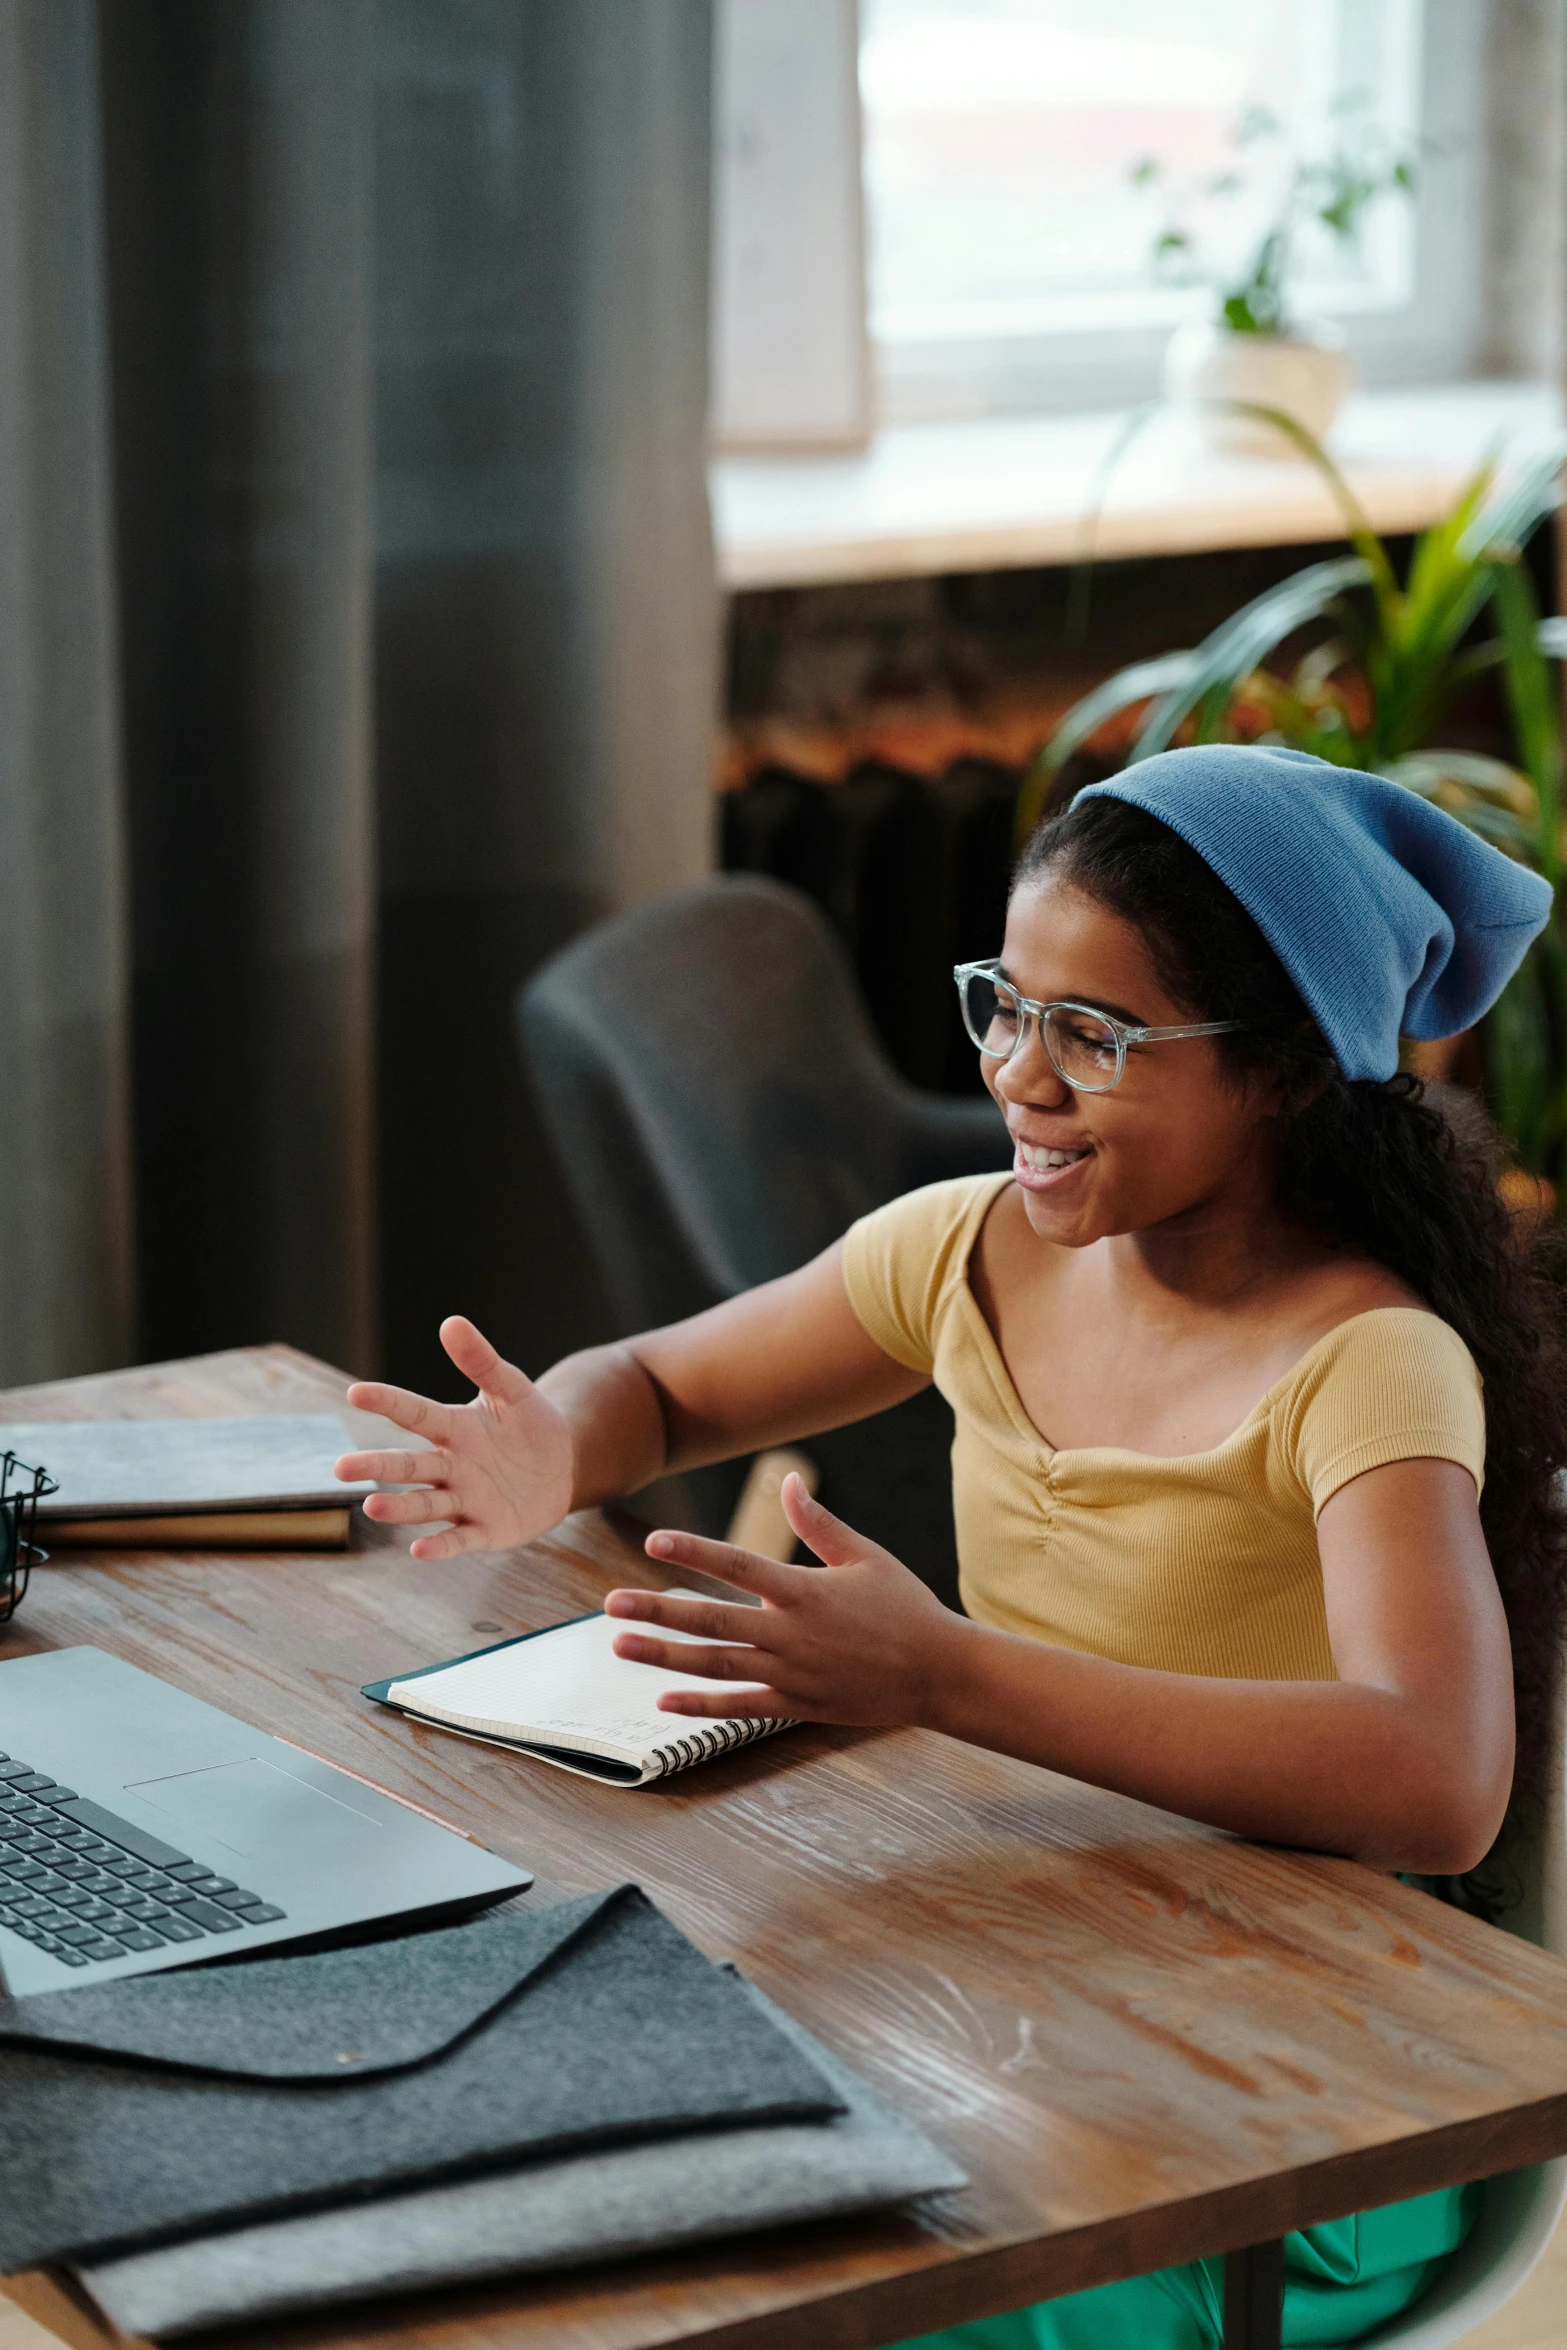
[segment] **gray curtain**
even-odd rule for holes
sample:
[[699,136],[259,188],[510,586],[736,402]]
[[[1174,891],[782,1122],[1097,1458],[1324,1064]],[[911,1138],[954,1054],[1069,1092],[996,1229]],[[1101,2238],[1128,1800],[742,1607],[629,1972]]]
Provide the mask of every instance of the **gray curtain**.
[[386,1347],[399,1376],[452,1390],[434,1338],[442,1314],[465,1309],[531,1370],[602,1328],[564,1197],[514,1067],[510,1006],[518,983],[547,952],[604,911],[696,878],[710,863],[717,615],[705,490],[710,28],[707,0],[567,0],[565,5],[382,0],[377,49],[378,734],[383,816],[383,1090]]
[[97,20],[91,0],[0,0],[0,1381],[36,1379],[124,1359],[134,1330],[126,1060],[126,900],[112,563],[106,322],[102,265],[103,196],[97,137]]
[[429,1369],[434,1320],[461,1304],[532,1362],[593,1329],[595,1309],[523,1088],[508,1023],[511,991],[542,954],[598,912],[706,869],[717,619],[704,491],[709,0],[0,0],[0,1069],[7,1101],[0,1178],[0,1378],[19,1379],[278,1336],[354,1366]]
[[156,1358],[273,1335],[350,1364],[373,1360],[372,833],[369,735],[371,510],[369,0],[108,0],[103,16],[126,748],[134,866],[135,1062],[144,1352]]

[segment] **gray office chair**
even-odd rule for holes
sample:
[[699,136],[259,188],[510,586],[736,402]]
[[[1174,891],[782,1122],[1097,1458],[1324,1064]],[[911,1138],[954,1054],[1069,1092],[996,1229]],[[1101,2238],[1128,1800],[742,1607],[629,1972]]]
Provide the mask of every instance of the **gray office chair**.
[[[870,1208],[930,1180],[1008,1166],[1011,1146],[991,1102],[923,1094],[896,1074],[874,1035],[844,949],[813,902],[778,882],[739,876],[702,885],[609,920],[548,961],[521,991],[517,1007],[523,1051],[558,1155],[625,1334],[688,1315],[805,1263]],[[930,1390],[889,1412],[809,1440],[825,1503],[904,1560],[951,1604],[957,1599],[950,1489],[951,1416]],[[721,1534],[745,1476],[742,1462],[684,1480],[687,1523]]]

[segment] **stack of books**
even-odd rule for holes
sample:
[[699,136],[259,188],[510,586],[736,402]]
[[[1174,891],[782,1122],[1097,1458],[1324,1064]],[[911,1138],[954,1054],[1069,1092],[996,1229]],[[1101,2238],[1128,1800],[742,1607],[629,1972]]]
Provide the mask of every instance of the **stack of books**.
[[349,1546],[351,1508],[374,1484],[341,1484],[333,1476],[333,1463],[357,1439],[335,1414],[5,1424],[0,1437],[21,1460],[46,1469],[56,1488],[37,1504],[37,1538],[45,1549],[94,1548],[334,1549]]

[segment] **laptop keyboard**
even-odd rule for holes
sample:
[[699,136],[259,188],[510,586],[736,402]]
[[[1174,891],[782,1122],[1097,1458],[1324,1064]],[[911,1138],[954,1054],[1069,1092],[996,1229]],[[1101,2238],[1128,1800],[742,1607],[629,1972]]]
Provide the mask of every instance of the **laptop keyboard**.
[[185,1944],[280,1920],[286,1912],[19,1760],[0,1753],[0,1923],[72,1968],[168,1945]]

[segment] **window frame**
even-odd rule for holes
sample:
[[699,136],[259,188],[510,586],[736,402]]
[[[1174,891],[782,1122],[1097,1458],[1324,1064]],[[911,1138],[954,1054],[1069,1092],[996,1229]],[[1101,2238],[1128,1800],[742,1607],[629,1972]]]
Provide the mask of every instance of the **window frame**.
[[[865,304],[865,205],[857,76],[849,102],[818,69],[817,84],[834,107],[842,163],[834,206],[823,208],[821,187],[775,170],[768,196],[794,338],[814,341],[818,383],[832,374],[855,391],[828,417],[801,400],[798,384],[754,385],[743,417],[726,394],[725,348],[734,342],[733,292],[715,271],[715,438],[727,450],[862,446],[874,423],[896,425],[1123,407],[1158,397],[1165,344],[1180,317],[1206,315],[1213,297],[1202,288],[1150,293],[1151,318],[1127,325],[1067,325],[1024,333],[877,341]],[[1322,306],[1344,329],[1363,382],[1372,388],[1457,381],[1471,372],[1482,335],[1487,51],[1485,13],[1464,0],[1418,0],[1418,128],[1431,147],[1412,230],[1413,258],[1406,300]],[[718,116],[727,119],[722,79],[733,52],[733,17],[744,11],[789,11],[803,49],[822,40],[830,16],[836,40],[858,42],[858,0],[720,0]],[[714,210],[731,201],[732,166],[718,149]],[[805,172],[810,141],[792,133],[796,172]],[[858,317],[846,307],[845,284],[860,288]],[[823,271],[822,256],[835,248],[841,266]]]

